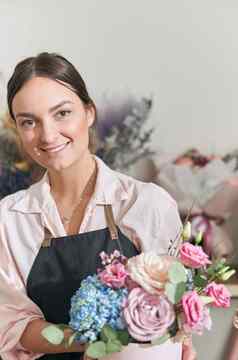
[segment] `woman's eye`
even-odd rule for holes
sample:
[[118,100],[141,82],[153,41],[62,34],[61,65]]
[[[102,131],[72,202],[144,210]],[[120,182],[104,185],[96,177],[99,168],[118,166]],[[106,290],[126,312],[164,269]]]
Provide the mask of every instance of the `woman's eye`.
[[30,119],[25,119],[27,120],[23,120],[21,123],[21,127],[26,128],[24,129],[29,129],[34,127],[35,125],[35,121]]
[[60,119],[68,116],[71,112],[70,110],[62,110],[56,113],[56,118]]

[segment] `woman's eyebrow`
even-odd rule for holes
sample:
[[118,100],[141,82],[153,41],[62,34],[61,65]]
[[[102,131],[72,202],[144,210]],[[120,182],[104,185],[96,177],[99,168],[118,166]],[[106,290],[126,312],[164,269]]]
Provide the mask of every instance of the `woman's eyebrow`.
[[[73,104],[73,102],[68,100],[63,100],[65,101],[62,101],[55,105],[49,109],[49,113],[52,113],[53,112],[62,106],[66,104]],[[37,118],[33,113],[27,112],[20,112],[16,114],[15,118],[21,117],[25,117],[33,119]]]
[[62,106],[66,104],[73,104],[73,102],[68,100],[63,100],[65,101],[62,101],[59,103],[55,105],[49,109],[49,113],[53,112]]
[[21,117],[25,117],[33,119],[37,118],[36,117],[34,114],[27,112],[20,112],[16,114],[15,117],[16,118]]

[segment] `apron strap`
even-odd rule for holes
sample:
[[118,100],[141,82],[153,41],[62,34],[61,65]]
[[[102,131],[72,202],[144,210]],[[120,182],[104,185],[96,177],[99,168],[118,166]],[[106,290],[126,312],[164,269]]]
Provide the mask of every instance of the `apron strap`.
[[105,206],[104,204],[104,209],[106,220],[107,225],[109,229],[110,235],[112,240],[114,240],[118,239],[118,230],[115,221],[112,209],[112,206],[108,204],[106,204]]
[[[106,222],[109,229],[110,235],[112,240],[116,240],[119,238],[118,234],[118,230],[116,225],[112,209],[112,206],[108,204],[104,205],[104,211],[106,219]],[[50,247],[51,245],[52,235],[48,228],[44,227],[44,239],[41,245],[41,247]]]
[[48,228],[44,227],[44,239],[41,245],[41,247],[50,247],[51,245],[51,243],[52,235]]

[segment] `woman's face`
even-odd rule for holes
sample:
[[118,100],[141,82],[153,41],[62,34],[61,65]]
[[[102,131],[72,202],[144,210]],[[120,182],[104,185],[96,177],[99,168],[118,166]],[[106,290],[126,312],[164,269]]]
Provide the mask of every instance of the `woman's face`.
[[88,129],[93,123],[95,115],[93,107],[86,107],[77,95],[67,87],[51,79],[40,77],[34,77],[26,83],[16,95],[13,100],[12,107],[15,118],[18,131],[23,147],[30,157],[42,166],[50,170],[59,171],[69,167],[75,164],[89,155],[88,145],[89,139]]

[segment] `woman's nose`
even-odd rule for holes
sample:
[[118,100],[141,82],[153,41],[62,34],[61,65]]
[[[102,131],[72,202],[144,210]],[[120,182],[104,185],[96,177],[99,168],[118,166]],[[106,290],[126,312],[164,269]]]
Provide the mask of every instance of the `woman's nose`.
[[44,144],[50,144],[54,143],[54,142],[57,137],[58,132],[57,128],[54,124],[48,123],[41,125],[40,134],[40,141]]

